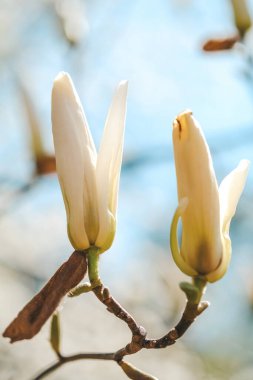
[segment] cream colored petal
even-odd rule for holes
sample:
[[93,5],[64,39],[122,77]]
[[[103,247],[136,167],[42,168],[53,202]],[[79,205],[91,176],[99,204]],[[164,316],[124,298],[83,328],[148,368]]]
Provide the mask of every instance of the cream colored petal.
[[231,220],[235,213],[238,202],[245,185],[249,167],[249,160],[242,160],[234,170],[224,178],[220,185],[219,189],[220,207],[220,213],[221,225],[223,234],[229,234],[229,227]]
[[178,196],[179,202],[182,198],[187,197],[189,202],[188,206],[182,217],[182,237],[181,254],[185,261],[201,275],[204,275],[214,270],[220,263],[222,256],[222,244],[220,232],[220,213],[218,188],[210,152],[201,128],[192,115],[191,111],[185,111],[178,116],[174,122],[173,127],[173,138],[174,154],[177,178]]
[[[98,156],[96,174],[97,188],[99,192],[98,200],[99,208],[99,233],[95,244],[99,247],[106,245],[107,249],[111,244],[114,236],[115,228],[115,222],[117,206],[119,182],[122,159],[124,136],[126,108],[127,89],[128,85],[126,81],[122,81],[118,86],[108,113]],[[108,244],[108,236],[110,241]]]
[[180,249],[178,243],[178,237],[177,230],[179,218],[182,217],[182,216],[186,209],[188,204],[188,198],[184,198],[180,200],[180,202],[178,208],[177,208],[173,217],[170,232],[170,245],[173,258],[176,264],[181,271],[186,274],[190,276],[196,276],[198,273],[192,268],[187,263],[183,258],[180,252]]
[[69,75],[65,73],[60,73],[55,79],[52,92],[52,124],[56,158],[57,171],[61,186],[65,203],[68,222],[68,231],[71,242],[75,249],[86,249],[90,244],[91,239],[95,239],[98,227],[97,208],[95,176],[96,156],[96,152],[92,138],[89,130],[88,125],[80,100]]
[[208,282],[212,283],[222,278],[226,272],[230,262],[231,256],[231,242],[229,237],[225,237],[223,241],[223,253],[221,262],[216,270],[206,275],[205,277]]
[[231,241],[229,235],[229,228],[232,217],[234,216],[239,199],[245,185],[246,180],[248,172],[249,165],[249,161],[243,159],[236,168],[227,176],[224,179],[220,185],[219,190],[220,204],[220,208],[221,226],[223,237],[223,254],[221,262],[217,269],[211,273],[209,273],[206,277],[209,282],[214,282],[218,280],[223,277],[227,270],[231,257]]

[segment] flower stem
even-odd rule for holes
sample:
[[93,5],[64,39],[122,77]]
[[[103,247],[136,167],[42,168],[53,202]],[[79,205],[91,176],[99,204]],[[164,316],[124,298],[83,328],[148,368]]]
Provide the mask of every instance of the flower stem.
[[90,281],[92,287],[101,285],[101,281],[99,275],[99,258],[100,252],[99,248],[95,247],[90,247],[88,251],[88,273]]
[[198,294],[197,298],[195,302],[197,304],[199,304],[204,293],[205,293],[206,285],[207,281],[200,277],[196,277],[194,278],[193,279],[193,283],[198,290]]

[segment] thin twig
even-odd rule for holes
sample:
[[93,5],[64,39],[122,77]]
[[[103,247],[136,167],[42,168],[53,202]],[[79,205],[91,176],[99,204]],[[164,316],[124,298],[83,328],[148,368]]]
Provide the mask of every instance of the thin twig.
[[138,324],[130,314],[111,296],[109,290],[102,285],[101,285],[93,289],[94,293],[101,302],[107,306],[107,310],[112,313],[118,318],[126,322],[132,333],[132,338],[130,343],[115,353],[115,357],[116,361],[120,361],[124,356],[133,354],[144,348],[148,349],[157,348],[164,348],[173,344],[184,334],[194,321],[208,306],[208,302],[199,302],[195,303],[190,301],[186,303],[185,309],[181,318],[177,325],[173,328],[164,336],[158,339],[145,339],[147,334],[146,329]]
[[102,285],[92,289],[97,298],[106,306],[108,311],[112,313],[118,318],[124,321],[128,326],[132,333],[132,338],[130,343],[123,348],[119,350],[115,353],[115,357],[117,361],[120,361],[125,355],[129,355],[137,352],[143,348],[143,343],[147,334],[147,333],[144,327],[138,325],[134,318],[110,295],[109,289]]
[[126,323],[133,334],[135,334],[139,332],[141,328],[137,323],[133,317],[120,305],[120,303],[115,300],[116,299],[111,296],[109,289],[102,285],[100,286],[93,288],[93,292],[96,296],[107,308],[107,310],[114,314],[116,317],[122,320]]
[[132,332],[132,339],[130,343],[121,349],[113,353],[81,353],[70,356],[59,356],[59,360],[51,365],[32,380],[39,380],[43,378],[65,364],[71,362],[84,359],[103,360],[108,360],[120,362],[124,356],[133,354],[144,348],[146,349],[163,348],[167,347],[175,343],[187,330],[194,321],[198,315],[200,315],[209,304],[202,302],[199,304],[194,304],[187,301],[185,309],[181,318],[177,325],[161,338],[157,339],[145,339],[146,333],[145,329],[137,325],[136,321],[133,318],[109,293],[108,289],[100,286],[93,290],[99,300],[107,306],[108,311],[112,312],[117,317],[125,321]]
[[133,354],[144,348],[146,349],[163,348],[167,347],[173,344],[184,334],[194,321],[198,315],[202,313],[209,304],[205,302],[195,303],[188,301],[182,316],[177,325],[161,338],[157,339],[145,339],[146,335],[146,330],[141,326],[139,326],[133,317],[111,296],[109,290],[102,285],[92,289],[97,298],[106,306],[108,311],[114,314],[118,318],[126,322],[132,333],[132,337],[131,342],[124,347],[113,353],[82,353],[70,356],[61,356],[60,354],[58,361],[54,363],[34,378],[33,380],[39,380],[43,378],[65,364],[71,362],[84,359],[105,360],[120,362],[124,356]]
[[158,348],[164,348],[176,343],[177,340],[184,335],[184,334],[195,320],[197,316],[198,316],[208,307],[208,303],[203,301],[199,304],[197,304],[187,301],[185,309],[181,318],[177,325],[169,331],[166,335],[159,339],[146,339],[143,343],[143,348],[149,349]]
[[51,365],[36,376],[33,380],[39,380],[43,378],[57,369],[67,363],[84,359],[106,360],[115,360],[115,354],[113,353],[80,353],[75,355],[67,356],[61,356],[59,360]]
[[[54,363],[32,380],[38,380],[43,378],[68,362],[72,362],[77,360],[86,359],[112,360],[120,364],[124,356],[133,354],[144,348],[148,349],[155,348],[164,348],[173,344],[184,334],[199,314],[203,312],[208,305],[206,302],[200,302],[202,295],[204,291],[206,282],[199,278],[194,279],[193,284],[183,283],[180,286],[187,296],[188,301],[182,316],[177,325],[164,336],[158,339],[146,339],[147,332],[144,327],[140,326],[135,320],[111,295],[109,289],[102,284],[99,276],[98,267],[99,251],[93,249],[88,252],[88,266],[90,282],[91,282],[90,288],[99,300],[106,306],[108,311],[112,313],[118,318],[124,321],[130,329],[132,336],[130,343],[113,353],[83,353],[70,356],[63,356],[60,351],[59,344],[60,329],[57,323],[53,328],[53,336],[51,328],[51,344],[58,357],[58,361]],[[150,375],[143,373],[129,364],[126,364],[125,373],[135,372],[134,377],[130,376],[130,378],[147,379],[151,379]],[[80,255],[86,264],[86,254],[84,252]],[[78,255],[78,251],[71,256]]]

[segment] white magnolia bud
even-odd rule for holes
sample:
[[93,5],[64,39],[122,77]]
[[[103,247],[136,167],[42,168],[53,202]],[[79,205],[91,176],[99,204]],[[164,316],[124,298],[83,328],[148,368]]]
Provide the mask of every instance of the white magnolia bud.
[[[213,282],[221,278],[227,270],[231,254],[231,242],[229,236],[229,226],[246,181],[249,163],[247,160],[242,160],[239,164],[222,182],[218,189],[217,182],[209,149],[200,126],[189,110],[178,116],[173,124],[173,140],[178,192],[179,205],[173,220],[171,230],[171,243],[172,253],[176,263],[183,272],[191,276],[203,276],[208,282]],[[177,241],[177,224],[180,216],[182,220],[182,242],[179,250]]]
[[110,247],[114,238],[115,232],[119,180],[122,161],[126,108],[127,82],[123,81],[119,83],[108,114],[98,155],[95,147],[80,100],[69,75],[61,72],[55,79],[52,92],[52,125],[55,149],[57,170],[65,205],[68,225],[68,233],[71,243],[76,250],[83,250],[95,245],[102,252]]

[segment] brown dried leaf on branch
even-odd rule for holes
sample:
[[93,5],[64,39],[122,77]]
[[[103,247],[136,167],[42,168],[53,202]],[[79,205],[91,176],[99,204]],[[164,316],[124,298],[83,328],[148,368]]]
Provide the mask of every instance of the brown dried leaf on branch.
[[4,337],[8,337],[11,339],[11,343],[25,339],[30,339],[39,332],[43,325],[55,310],[64,296],[82,280],[87,270],[87,265],[86,254],[83,252],[79,252],[75,251],[65,263],[63,263],[53,276],[42,289],[19,313],[17,316],[6,329],[3,334]]
[[238,35],[237,35],[229,37],[223,38],[210,39],[203,44],[202,49],[204,51],[212,52],[219,51],[228,50],[232,49],[236,42],[237,42],[240,40],[240,36]]

